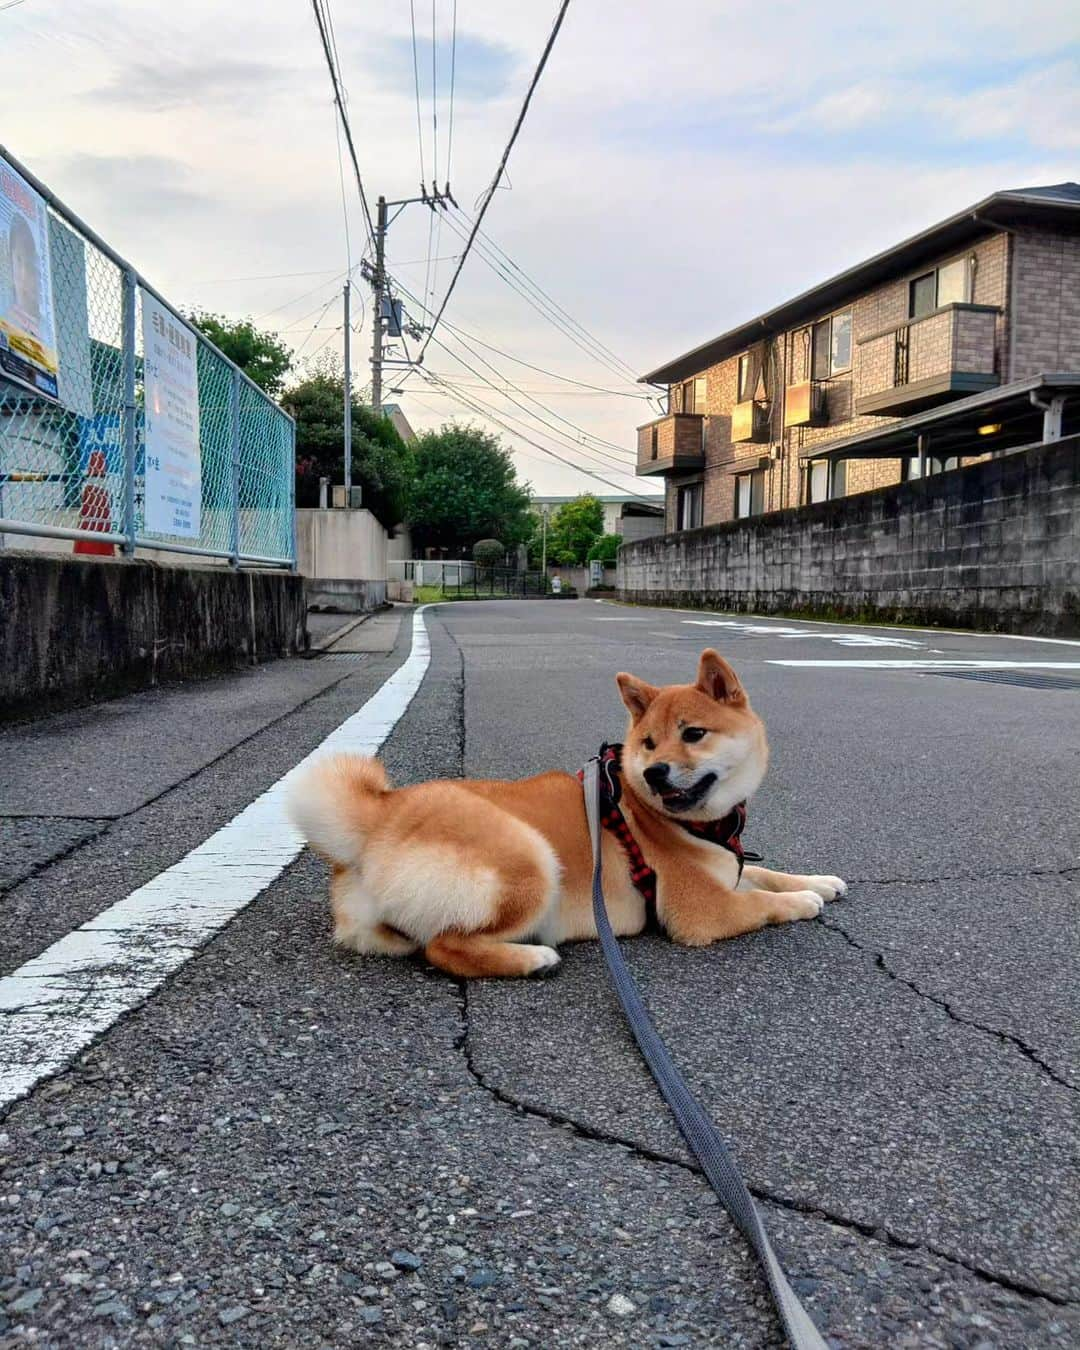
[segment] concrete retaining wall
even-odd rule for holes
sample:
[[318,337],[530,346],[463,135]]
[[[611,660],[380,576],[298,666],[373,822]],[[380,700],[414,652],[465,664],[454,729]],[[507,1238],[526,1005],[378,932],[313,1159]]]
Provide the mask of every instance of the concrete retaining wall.
[[624,545],[617,556],[619,597],[632,602],[764,613],[788,613],[1057,635],[1080,635],[1080,437],[1074,437],[925,479],[798,509]]
[[71,556],[11,552],[0,554],[0,719],[27,716],[176,679],[218,672],[304,650],[307,642],[302,577],[282,572],[164,566],[143,560],[84,559]]
[[305,577],[323,579],[329,578],[384,582],[387,578],[387,531],[367,509],[305,509],[296,510],[297,556],[298,569]]

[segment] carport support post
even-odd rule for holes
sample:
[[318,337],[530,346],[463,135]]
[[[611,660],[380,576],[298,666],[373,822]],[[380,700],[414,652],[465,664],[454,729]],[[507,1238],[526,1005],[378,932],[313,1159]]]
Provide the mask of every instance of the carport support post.
[[918,470],[918,476],[921,480],[926,474],[926,449],[929,436],[925,433],[920,433],[917,438]]
[[240,374],[238,369],[234,367],[231,372],[231,379],[229,400],[230,418],[230,469],[229,492],[230,514],[230,562],[233,567],[239,566],[240,531],[239,526],[240,424]]
[[121,420],[125,491],[122,552],[130,557],[134,554],[136,542],[135,487],[136,433],[136,408],[135,319],[137,279],[133,270],[127,268],[122,272],[121,321],[122,380],[123,411]]
[[1066,396],[1062,394],[1052,395],[1048,401],[1043,400],[1036,391],[1031,391],[1029,396],[1032,404],[1043,411],[1043,430],[1042,439],[1044,443],[1059,440],[1062,434],[1062,419]]

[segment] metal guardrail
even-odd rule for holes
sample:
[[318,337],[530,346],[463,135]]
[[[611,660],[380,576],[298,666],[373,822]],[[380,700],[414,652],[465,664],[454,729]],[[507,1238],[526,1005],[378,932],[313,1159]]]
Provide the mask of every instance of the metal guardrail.
[[13,156],[0,145],[0,534],[71,540],[132,554],[140,547],[228,560],[234,565],[295,566],[295,422],[209,340],[188,325],[162,295]]

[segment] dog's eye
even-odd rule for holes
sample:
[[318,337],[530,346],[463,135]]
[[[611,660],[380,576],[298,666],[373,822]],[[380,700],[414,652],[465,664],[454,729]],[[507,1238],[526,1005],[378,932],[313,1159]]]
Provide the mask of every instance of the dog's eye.
[[697,727],[686,727],[682,733],[682,741],[689,743],[693,743],[701,741],[707,733],[706,729]]
[[651,751],[655,749],[655,743],[651,737],[645,737],[642,742],[643,747],[648,751]]

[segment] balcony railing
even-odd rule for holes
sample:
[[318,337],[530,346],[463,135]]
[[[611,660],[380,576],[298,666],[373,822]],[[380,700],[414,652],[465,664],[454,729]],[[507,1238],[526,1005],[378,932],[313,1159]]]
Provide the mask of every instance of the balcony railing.
[[1000,383],[995,359],[997,307],[956,303],[859,341],[855,372],[855,414],[905,416],[938,404],[993,387]]
[[704,418],[701,414],[675,413],[638,427],[637,474],[643,476],[697,471],[704,468]]

